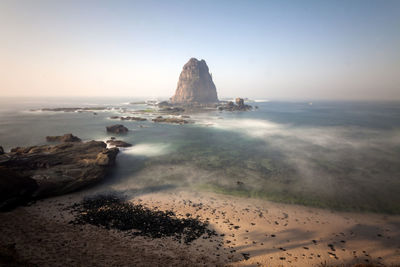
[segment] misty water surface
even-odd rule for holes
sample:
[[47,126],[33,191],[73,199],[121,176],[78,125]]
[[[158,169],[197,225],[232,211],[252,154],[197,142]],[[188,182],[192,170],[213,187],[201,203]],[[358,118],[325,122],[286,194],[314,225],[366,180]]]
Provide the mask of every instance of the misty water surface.
[[[150,121],[144,122],[123,121],[131,132],[119,138],[135,145],[131,148],[122,149],[115,169],[103,186],[122,191],[179,188],[190,188],[196,190],[205,190],[248,197],[258,197],[280,202],[301,204],[333,209],[395,213],[400,213],[400,109],[398,103],[324,102],[257,102],[259,109],[249,112],[212,112],[190,115],[195,124],[183,125],[154,124]],[[109,116],[120,115],[120,107],[129,110],[149,109],[147,105],[128,105],[129,99],[54,99],[50,101],[24,99],[13,102],[2,105],[0,116],[0,144],[7,150],[15,146],[45,144],[45,135],[58,135],[70,132],[86,140],[105,140],[111,136],[105,132],[105,126],[120,122],[110,120]],[[70,106],[100,106],[114,107],[112,111],[100,112],[96,116],[91,112],[76,113],[30,112],[30,108]],[[152,112],[144,112],[139,116],[153,118]]]

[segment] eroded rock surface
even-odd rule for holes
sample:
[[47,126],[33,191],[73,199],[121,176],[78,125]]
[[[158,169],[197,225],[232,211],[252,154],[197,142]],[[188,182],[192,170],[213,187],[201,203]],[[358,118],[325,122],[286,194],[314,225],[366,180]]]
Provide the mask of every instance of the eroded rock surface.
[[81,142],[81,139],[77,137],[70,133],[69,134],[65,134],[62,136],[47,136],[46,139],[49,142]]
[[195,58],[191,58],[184,66],[182,71],[180,75],[175,95],[171,99],[172,104],[191,104],[195,103],[200,104],[213,103],[217,103],[218,101],[217,93],[215,85],[209,72],[209,68],[204,60],[200,60],[200,61]]
[[7,168],[3,166],[0,169],[0,210],[2,211],[11,209],[17,205],[24,204],[31,200],[32,194],[39,188],[35,180],[27,176],[24,176]]
[[110,139],[111,140],[107,140],[106,143],[112,146],[119,147],[130,147],[133,145],[131,144],[120,140]]
[[0,206],[5,205],[9,205],[31,197],[38,198],[63,194],[71,192],[101,180],[106,175],[107,171],[114,163],[119,150],[116,148],[107,149],[105,143],[100,141],[92,141],[88,142],[71,142],[54,145],[49,145],[13,148],[10,153],[0,155],[0,199]]

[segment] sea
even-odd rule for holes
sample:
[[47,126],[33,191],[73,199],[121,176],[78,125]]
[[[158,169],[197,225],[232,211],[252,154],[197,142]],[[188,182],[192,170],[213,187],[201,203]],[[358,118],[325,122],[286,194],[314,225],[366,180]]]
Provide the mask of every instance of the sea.
[[[174,189],[207,191],[247,198],[261,198],[278,202],[303,205],[335,210],[400,214],[400,102],[302,101],[269,101],[265,99],[257,99],[247,102],[254,107],[251,111],[237,112],[210,110],[189,114],[189,124],[154,123],[151,119],[158,116],[157,107],[143,103],[147,99],[127,98],[0,98],[0,145],[8,152],[11,148],[47,144],[45,137],[49,135],[62,135],[69,132],[85,140],[108,140],[112,136],[132,144],[130,148],[121,148],[116,165],[101,185],[123,193],[136,192],[149,192]],[[106,133],[106,125],[122,124],[130,130],[127,134],[119,135]],[[66,107],[94,108],[80,112],[65,112],[41,111],[42,108],[61,108]],[[147,121],[122,121],[110,119],[111,116],[135,116],[147,118]],[[104,106],[107,110],[98,110]]]

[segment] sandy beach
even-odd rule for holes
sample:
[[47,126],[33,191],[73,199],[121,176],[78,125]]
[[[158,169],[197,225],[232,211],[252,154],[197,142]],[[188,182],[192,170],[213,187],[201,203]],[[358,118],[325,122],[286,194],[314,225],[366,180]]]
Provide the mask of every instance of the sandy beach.
[[3,263],[17,259],[22,265],[43,266],[339,266],[357,263],[373,263],[384,266],[400,264],[400,216],[392,216],[380,214],[364,214],[337,212],[294,205],[280,204],[258,199],[241,198],[205,192],[200,192],[176,190],[137,194],[128,201],[154,209],[174,211],[178,217],[190,217],[209,222],[209,227],[217,232],[218,236],[204,239],[201,237],[189,244],[181,243],[171,238],[132,237],[128,232],[109,230],[91,225],[80,225],[70,224],[75,217],[67,207],[82,200],[85,195],[96,194],[96,190],[88,190],[58,197],[41,200],[30,206],[20,207],[10,212],[0,214],[0,241]]

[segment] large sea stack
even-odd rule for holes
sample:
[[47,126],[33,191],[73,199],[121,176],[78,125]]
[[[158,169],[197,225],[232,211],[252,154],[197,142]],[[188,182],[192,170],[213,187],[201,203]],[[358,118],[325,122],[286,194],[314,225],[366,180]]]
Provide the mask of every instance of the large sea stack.
[[182,71],[180,75],[175,95],[171,99],[172,104],[204,104],[217,103],[218,101],[217,93],[215,85],[209,72],[209,69],[204,59],[200,61],[195,58],[191,58],[184,66]]

